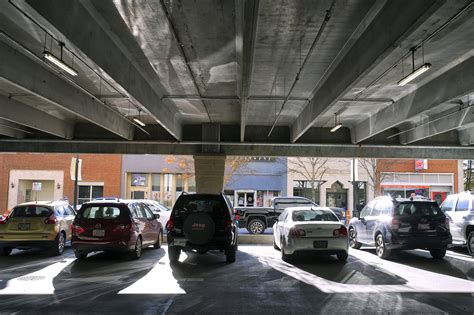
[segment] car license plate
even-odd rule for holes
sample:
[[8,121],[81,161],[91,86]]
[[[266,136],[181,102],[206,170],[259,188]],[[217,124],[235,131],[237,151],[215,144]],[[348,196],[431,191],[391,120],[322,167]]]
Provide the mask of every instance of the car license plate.
[[105,230],[93,230],[92,233],[93,236],[97,237],[101,237],[105,236]]
[[175,238],[173,241],[173,245],[176,246],[185,246],[186,244],[186,239],[182,238]]
[[30,223],[19,223],[18,226],[18,230],[30,230]]
[[427,230],[431,227],[430,226],[429,224],[418,224],[418,230]]
[[328,242],[326,241],[314,241],[313,244],[314,248],[327,248],[327,246]]

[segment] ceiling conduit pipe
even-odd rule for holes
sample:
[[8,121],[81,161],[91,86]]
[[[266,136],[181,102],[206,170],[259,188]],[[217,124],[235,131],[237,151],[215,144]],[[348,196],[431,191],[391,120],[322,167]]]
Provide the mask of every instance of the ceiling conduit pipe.
[[292,85],[283,103],[267,136],[269,138],[271,134],[276,125],[278,120],[282,113],[285,105],[290,97],[291,94],[297,83],[304,68],[320,38],[327,24],[331,17],[331,13],[335,4],[335,0],[333,0],[328,10],[326,10],[326,14],[319,30],[302,64],[301,65]]

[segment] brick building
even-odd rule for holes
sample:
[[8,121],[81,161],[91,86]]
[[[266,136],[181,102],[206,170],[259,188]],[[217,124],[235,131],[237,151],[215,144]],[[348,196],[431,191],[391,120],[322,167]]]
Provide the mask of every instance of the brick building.
[[[18,203],[35,200],[47,200],[67,198],[72,202],[74,192],[74,182],[71,178],[71,160],[76,155],[68,154],[2,153],[0,157],[0,214]],[[120,196],[120,176],[122,155],[81,154],[82,166],[82,178],[79,184],[79,203],[87,201],[94,197],[109,196]]]

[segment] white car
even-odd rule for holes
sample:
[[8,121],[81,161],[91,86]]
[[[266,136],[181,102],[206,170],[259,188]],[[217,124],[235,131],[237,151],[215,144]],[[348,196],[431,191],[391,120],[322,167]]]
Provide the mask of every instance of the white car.
[[147,205],[154,214],[159,214],[160,218],[158,219],[161,223],[164,229],[166,225],[170,218],[171,210],[157,201],[154,200],[144,199],[139,201]]
[[312,251],[330,255],[337,255],[338,261],[346,261],[348,257],[348,232],[345,226],[330,209],[321,207],[293,207],[285,209],[279,217],[277,222],[273,226],[273,240],[274,248],[281,251],[281,258],[286,261],[294,254],[298,252]]

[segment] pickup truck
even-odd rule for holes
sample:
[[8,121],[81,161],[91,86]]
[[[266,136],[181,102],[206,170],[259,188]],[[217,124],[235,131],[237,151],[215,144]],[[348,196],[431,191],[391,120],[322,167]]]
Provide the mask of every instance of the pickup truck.
[[303,206],[318,206],[315,202],[303,197],[275,197],[272,201],[272,207],[235,207],[236,220],[237,218],[240,228],[246,227],[250,234],[263,234],[268,227],[272,227],[281,213],[288,207]]

